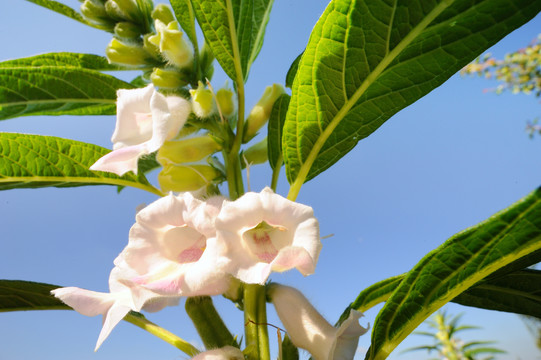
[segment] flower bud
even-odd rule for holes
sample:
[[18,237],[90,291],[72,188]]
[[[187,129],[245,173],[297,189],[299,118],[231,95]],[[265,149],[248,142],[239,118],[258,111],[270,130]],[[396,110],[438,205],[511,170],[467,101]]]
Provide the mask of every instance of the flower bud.
[[163,165],[188,163],[195,162],[202,160],[208,156],[220,150],[221,146],[210,136],[202,136],[187,139],[165,142],[158,152],[157,157],[158,162]]
[[127,39],[136,39],[138,38],[142,35],[138,26],[130,22],[119,22],[115,25],[114,29],[114,33],[117,37]]
[[155,21],[155,26],[157,34],[151,36],[147,39],[152,43],[157,46],[164,57],[169,63],[177,67],[182,68],[191,64],[193,56],[191,47],[185,40],[181,31],[179,25],[176,21],[171,21],[167,25],[157,18]]
[[359,325],[358,320],[363,314],[352,309],[348,319],[343,322],[338,329],[334,327],[323,318],[304,296],[301,292],[294,288],[277,284],[270,284],[267,293],[276,310],[279,317],[294,345],[309,351],[313,358],[317,360],[353,359],[357,348],[359,336],[368,331]]
[[263,140],[257,143],[249,148],[242,153],[248,165],[260,164],[265,162],[268,160],[267,145],[267,139],[266,136]]
[[274,84],[271,86],[267,86],[261,98],[251,111],[247,119],[244,131],[243,142],[247,142],[254,137],[261,127],[265,125],[269,118],[274,104],[278,97],[286,92],[280,84]]
[[133,22],[135,22],[140,12],[136,2],[133,0],[107,0],[105,4],[105,9],[108,15],[112,18],[120,21],[127,20]]
[[234,95],[233,91],[225,88],[220,88],[216,93],[216,100],[220,108],[221,112],[224,117],[230,117],[235,113],[236,109],[236,104],[234,100]]
[[208,89],[205,89],[203,82],[199,81],[198,89],[194,90],[193,89],[189,90],[192,97],[192,110],[197,116],[201,118],[205,118],[211,115],[216,112],[216,108],[212,92]]
[[103,3],[99,0],[85,0],[81,5],[80,9],[82,14],[84,18],[93,23],[99,25],[106,27],[105,30],[109,31],[113,29],[115,23],[108,15],[106,11]]
[[192,165],[166,165],[158,175],[158,181],[163,192],[167,192],[171,191],[178,192],[195,191],[212,183],[213,180],[216,179],[222,175],[219,171],[208,165],[196,164]]
[[152,12],[151,17],[155,20],[159,20],[163,23],[165,24],[169,24],[171,22],[176,20],[172,12],[170,7],[165,4],[157,4],[153,11]]
[[149,40],[154,36],[152,33],[148,33],[150,34],[145,34],[143,37],[143,47],[154,59],[162,61],[161,52],[160,54],[159,46],[156,45]]
[[168,89],[174,89],[185,86],[187,82],[183,80],[183,74],[177,70],[169,69],[158,68],[154,68],[150,78],[153,84],[158,87]]
[[147,65],[150,59],[149,53],[142,47],[136,44],[131,44],[123,42],[115,38],[113,38],[109,44],[106,49],[106,57],[110,63],[134,66],[140,66]]

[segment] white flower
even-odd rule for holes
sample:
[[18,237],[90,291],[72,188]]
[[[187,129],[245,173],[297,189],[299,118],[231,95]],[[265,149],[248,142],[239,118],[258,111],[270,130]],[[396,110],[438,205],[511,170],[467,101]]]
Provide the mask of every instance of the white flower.
[[244,282],[251,283],[264,284],[272,270],[282,272],[296,267],[305,276],[314,273],[321,246],[318,221],[313,215],[313,211],[311,207],[290,201],[276,194],[270,188],[266,188],[260,193],[248,192],[234,202],[225,202],[216,221],[216,229],[218,241],[223,241],[227,249],[226,256],[230,258],[232,263],[231,274]]
[[335,328],[323,318],[304,296],[301,292],[294,288],[273,283],[269,288],[268,293],[272,303],[293,344],[308,351],[315,360],[352,360],[358,345],[358,338],[368,330],[359,325],[358,320],[363,314],[357,311],[352,310],[348,319],[341,324],[339,328]]
[[113,151],[98,159],[89,169],[112,172],[120,176],[129,171],[137,172],[137,163],[140,156],[157,151],[165,141],[171,139],[176,136],[185,123],[191,110],[190,102],[178,96],[165,96],[155,91],[151,84],[144,88],[131,90],[117,90],[117,120],[115,130],[112,137]]
[[92,316],[103,315],[103,325],[96,344],[95,350],[97,350],[108,336],[116,325],[127,315],[130,310],[137,311],[145,310],[151,312],[159,311],[167,306],[173,306],[177,305],[179,301],[179,297],[165,297],[143,288],[129,281],[134,275],[133,271],[126,267],[121,256],[114,260],[116,265],[111,272],[109,280],[110,293],[103,293],[72,287],[59,288],[51,291],[52,294],[81,314],[88,316]]
[[136,217],[136,222],[130,230],[129,244],[121,253],[128,266],[139,275],[131,280],[145,288],[164,295],[196,296],[221,294],[227,290],[230,278],[226,270],[230,260],[222,256],[225,250],[216,240],[214,222],[223,201],[223,197],[216,197],[203,202],[195,198],[189,193],[184,193],[178,196],[169,195],[156,201],[140,211]]
[[192,360],[244,360],[244,355],[239,349],[232,346],[226,346],[224,347],[203,352],[192,358]]

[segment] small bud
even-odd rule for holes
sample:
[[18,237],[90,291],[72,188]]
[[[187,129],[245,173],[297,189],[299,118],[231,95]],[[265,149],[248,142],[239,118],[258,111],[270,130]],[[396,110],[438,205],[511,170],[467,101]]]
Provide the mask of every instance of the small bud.
[[210,136],[201,136],[187,139],[165,142],[158,152],[157,157],[158,162],[163,165],[174,164],[179,164],[195,162],[199,161],[220,150],[221,146]]
[[235,97],[233,91],[225,88],[220,88],[216,93],[216,100],[219,105],[221,112],[224,117],[230,117],[235,113],[236,109],[236,104],[234,99]]
[[280,84],[274,84],[271,86],[267,86],[261,98],[251,111],[246,121],[246,125],[244,131],[243,142],[247,142],[256,135],[260,128],[266,124],[270,116],[274,104],[280,95],[286,92]]
[[152,43],[157,46],[164,57],[169,63],[177,67],[182,68],[191,64],[193,57],[191,46],[186,42],[180,29],[179,25],[176,21],[172,21],[167,25],[157,18],[155,21],[155,26],[157,34],[151,36],[147,39]]
[[168,89],[174,89],[185,86],[187,82],[183,80],[183,74],[177,70],[171,69],[155,68],[150,76],[150,78],[153,84],[158,87]]
[[126,21],[136,22],[139,17],[141,12],[135,0],[107,0],[105,4],[105,9],[110,17],[119,21],[128,20]]
[[161,52],[160,54],[159,46],[156,45],[149,40],[154,36],[152,33],[148,33],[150,34],[145,34],[143,37],[143,47],[154,59],[162,61]]
[[155,20],[159,20],[165,24],[169,24],[170,22],[175,21],[175,18],[172,12],[170,7],[165,4],[157,4],[153,11],[152,12],[151,17]]
[[195,114],[201,118],[205,118],[216,112],[216,108],[212,92],[208,89],[205,89],[203,82],[199,81],[198,87],[195,91],[194,89],[189,90],[192,97],[192,109]]
[[267,145],[267,139],[266,136],[263,140],[257,143],[249,148],[245,151],[244,151],[243,155],[248,165],[260,164],[265,162],[268,160]]
[[167,192],[171,191],[178,192],[195,191],[210,184],[214,180],[218,178],[222,175],[219,171],[208,165],[195,164],[193,165],[166,165],[158,175],[158,182],[162,191]]
[[80,9],[82,14],[84,18],[93,23],[99,25],[104,26],[109,31],[113,29],[115,23],[108,15],[102,2],[98,0],[85,0],[81,5]]
[[117,39],[113,38],[109,44],[106,49],[106,54],[107,58],[110,63],[134,66],[142,66],[147,65],[150,57],[147,51],[142,47],[138,45],[134,44],[129,44],[121,41]]
[[130,22],[119,22],[115,25],[114,30],[114,32],[117,37],[125,39],[136,39],[138,38],[142,35],[138,26]]

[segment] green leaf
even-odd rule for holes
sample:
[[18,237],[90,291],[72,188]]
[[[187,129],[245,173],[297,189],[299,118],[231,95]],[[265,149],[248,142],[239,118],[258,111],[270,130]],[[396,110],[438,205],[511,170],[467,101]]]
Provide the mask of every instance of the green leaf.
[[268,131],[267,144],[268,158],[271,168],[274,169],[278,166],[282,165],[281,141],[282,135],[282,131],[290,99],[289,94],[282,94],[276,101],[273,106],[268,123]]
[[285,80],[286,87],[291,88],[292,88],[293,83],[297,73],[299,63],[301,59],[304,52],[300,54],[299,54],[295,60],[294,60],[289,69],[286,76],[286,82]]
[[481,282],[474,287],[454,298],[452,301],[459,304],[486,309],[509,312],[537,317],[541,319],[541,271],[537,270],[522,270],[497,278]]
[[497,270],[541,248],[541,189],[538,189],[518,202],[481,223],[453,236],[438,248],[426,255],[412,270],[408,272],[389,298],[380,312],[375,322],[372,334],[372,342],[366,359],[385,359],[399,343],[432,313],[477,283],[491,275]]
[[178,22],[194,46],[197,53],[197,43],[198,45],[195,23],[195,17],[193,8],[190,0],[170,0],[171,5],[173,9]]
[[121,70],[126,68],[115,65],[109,64],[106,58],[101,56],[90,54],[73,53],[65,52],[60,52],[58,53],[50,53],[24,58],[5,61],[0,63],[0,67],[34,67],[45,66],[72,67],[96,70],[104,70],[108,71]]
[[214,1],[194,0],[192,2],[196,17],[201,27],[206,40],[212,50],[214,55],[228,76],[237,83],[244,82],[248,75],[250,67],[257,56],[262,46],[266,27],[274,0],[218,0]]
[[90,166],[98,159],[109,152],[107,149],[91,144],[49,136],[32,135],[12,133],[0,133],[0,190],[19,188],[61,187],[69,187],[89,185],[103,185],[130,186],[151,192],[158,195],[164,195],[150,184],[142,174],[136,175],[129,173],[120,177],[112,173],[88,170]]
[[[77,60],[75,56],[62,56],[59,65],[39,65],[46,57],[40,60],[35,60],[39,57],[8,61],[0,64],[0,120],[21,116],[34,115],[111,115],[116,113],[116,90],[121,89],[132,89],[134,86],[112,76],[101,73],[95,70],[71,66],[67,67],[63,62],[70,61],[75,64],[102,67],[97,59],[84,56]],[[50,54],[47,61],[53,61],[54,56]],[[12,65],[17,61],[22,65]]]
[[288,179],[292,186],[289,198],[295,198],[302,184],[328,168],[353,148],[357,142],[371,134],[395,113],[414,102],[441,84],[475,57],[509,33],[535,16],[541,8],[541,0],[450,0],[430,1],[420,0],[372,1],[332,0],[314,28],[304,54],[301,58],[292,90],[292,97],[284,129],[283,149]]
[[64,304],[58,299],[51,295],[50,291],[60,286],[27,281],[9,280],[0,280],[0,312],[31,310],[43,310],[72,309]]

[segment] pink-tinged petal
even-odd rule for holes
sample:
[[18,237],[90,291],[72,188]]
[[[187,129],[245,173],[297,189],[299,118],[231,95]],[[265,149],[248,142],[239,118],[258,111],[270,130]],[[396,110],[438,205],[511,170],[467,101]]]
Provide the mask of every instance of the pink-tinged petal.
[[270,273],[270,269],[281,272],[296,268],[304,275],[308,275],[314,272],[321,248],[321,243],[319,235],[319,224],[310,207],[290,201],[276,194],[266,187],[261,193],[247,193],[240,198],[233,202],[225,202],[216,220],[216,235],[218,239],[226,244],[227,256],[232,259],[231,274],[242,281],[249,283],[264,283]]
[[201,353],[192,358],[191,360],[244,360],[244,355],[239,349],[232,346],[227,346],[217,349],[209,350]]
[[132,89],[128,90],[122,89],[117,91],[117,120],[114,132],[111,139],[116,149],[143,143],[151,139],[152,135],[152,121],[150,105],[151,96],[156,92],[151,84],[146,87],[139,89]]
[[111,172],[121,176],[127,172],[132,171],[137,174],[137,170],[138,158],[143,154],[149,153],[148,152],[145,144],[141,144],[122,148],[120,149],[114,150],[97,160],[90,168],[89,170]]
[[294,288],[277,284],[272,284],[267,291],[281,321],[289,335],[293,344],[308,351],[315,360],[349,360],[353,359],[358,343],[358,338],[368,330],[359,325],[358,320],[363,314],[353,310],[348,318],[338,329],[328,323],[304,296],[301,292]]
[[59,288],[51,291],[52,294],[66,304],[81,314],[87,316],[96,316],[105,314],[115,301],[115,298],[111,294],[91,291],[74,287],[67,287],[63,288]]

